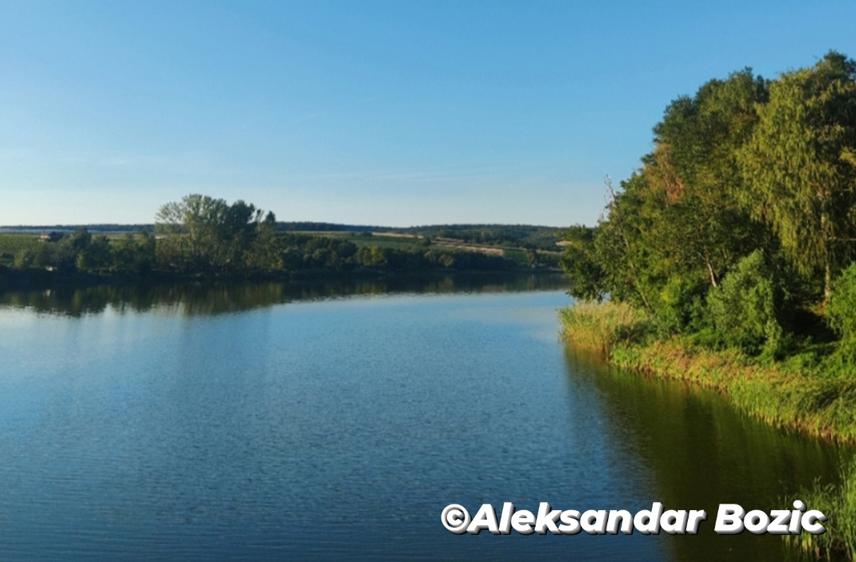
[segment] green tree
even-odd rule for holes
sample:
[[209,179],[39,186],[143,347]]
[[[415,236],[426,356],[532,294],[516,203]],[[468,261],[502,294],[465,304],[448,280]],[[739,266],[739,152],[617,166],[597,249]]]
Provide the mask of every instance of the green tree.
[[[629,300],[643,306],[670,326],[676,325],[675,318],[689,318],[690,310],[680,311],[674,307],[695,302],[699,279],[716,288],[722,275],[742,257],[767,241],[763,228],[737,204],[735,195],[744,189],[736,157],[738,149],[747,142],[757,120],[755,105],[767,98],[766,82],[747,69],[733,74],[724,80],[712,80],[703,85],[693,97],[681,97],[672,102],[655,128],[654,151],[642,158],[642,168],[621,184],[617,193],[608,185],[610,196],[605,218],[600,222],[592,251],[578,233],[566,253],[565,263],[580,296],[590,297],[607,293],[620,300]],[[678,298],[675,292],[679,287],[692,291]]]
[[778,353],[782,344],[784,331],[780,322],[780,311],[782,307],[782,293],[772,280],[772,275],[761,251],[755,251],[738,263],[734,270],[725,277],[722,286],[708,293],[708,305],[712,322],[720,337],[726,344],[738,347],[750,353],[757,353],[763,350],[772,355]]
[[90,239],[89,243],[77,252],[75,260],[75,266],[78,271],[89,272],[106,272],[113,266],[113,257],[110,242],[107,237],[102,235]]
[[161,240],[158,246],[158,256],[164,266],[195,271],[214,271],[235,272],[244,271],[246,266],[245,260],[258,234],[264,212],[240,200],[230,205],[225,200],[197,194],[186,195],[181,201],[164,204],[156,215],[156,231]]
[[78,257],[87,250],[92,241],[92,237],[86,228],[79,228],[69,235],[62,238],[62,240],[57,244],[56,249],[52,254],[52,265],[57,268],[64,271],[73,271],[78,266]]
[[17,251],[14,256],[13,267],[20,269],[26,269],[31,267],[35,264],[36,254],[32,250],[23,248]]
[[586,300],[601,300],[606,292],[603,283],[603,271],[597,260],[594,241],[598,229],[581,225],[575,225],[569,228],[564,238],[564,250],[561,260],[561,265],[570,282],[570,288],[569,292],[574,298]]
[[248,251],[246,262],[249,269],[256,271],[269,272],[282,270],[285,266],[283,253],[284,249],[281,237],[277,231],[275,214],[268,212],[263,221],[258,224],[257,231]]
[[357,253],[357,258],[360,264],[365,267],[375,268],[387,266],[388,262],[388,256],[381,248],[375,245],[370,246],[364,246],[360,248]]
[[658,261],[652,254],[653,247],[646,238],[650,225],[650,199],[646,197],[648,191],[648,178],[642,170],[621,183],[621,191],[614,191],[608,179],[607,186],[610,197],[606,210],[606,216],[598,225],[597,235],[594,239],[594,253],[603,289],[612,298],[637,304],[653,313],[653,295],[656,291],[656,286],[665,280],[656,266]]
[[145,231],[137,235],[129,234],[115,242],[112,254],[113,263],[112,268],[114,272],[125,274],[145,275],[151,271],[154,265],[155,255],[155,238]]
[[754,216],[770,225],[777,235],[786,254],[800,272],[812,275],[816,272],[823,277],[824,297],[828,300],[832,292],[832,276],[853,258],[856,238],[856,104],[856,62],[832,51],[812,67],[786,73],[770,85],[769,103],[758,106],[759,122],[750,140],[738,154],[748,188],[742,194],[742,201]]
[[648,231],[648,242],[671,273],[704,275],[715,288],[722,274],[754,247],[759,247],[764,241],[763,231],[736,202],[736,195],[744,190],[737,161],[737,151],[749,138],[757,121],[755,106],[767,98],[766,82],[746,69],[734,73],[724,80],[711,80],[704,84],[693,97],[680,97],[669,105],[662,120],[655,128],[655,150],[645,160],[644,172],[648,177],[649,214],[652,218]]
[[827,310],[828,319],[831,326],[848,344],[856,347],[856,261],[842,272],[833,285],[833,292]]

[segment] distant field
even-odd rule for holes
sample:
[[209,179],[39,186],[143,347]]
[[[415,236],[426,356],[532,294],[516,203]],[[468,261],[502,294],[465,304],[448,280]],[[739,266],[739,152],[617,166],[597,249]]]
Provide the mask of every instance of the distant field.
[[[410,233],[332,230],[328,231],[318,230],[300,231],[294,230],[287,233],[291,234],[335,238],[350,241],[359,247],[376,246],[381,248],[405,251],[424,251],[430,249],[459,252],[476,252],[494,256],[502,256],[513,261],[522,267],[528,267],[530,250],[508,243],[497,244],[481,243],[449,237],[439,236],[428,237],[431,243],[427,243],[425,235]],[[37,250],[42,245],[48,243],[40,240],[37,232],[0,232],[0,265],[10,266],[19,250]],[[557,246],[555,250],[537,249],[539,256],[549,255],[558,259],[561,248]],[[106,234],[112,241],[128,234],[114,231]],[[93,231],[94,236],[101,233]]]
[[366,246],[377,246],[383,248],[406,250],[411,250],[422,245],[421,238],[413,235],[405,235],[382,233],[358,232],[336,231],[293,231],[292,234],[300,234],[312,236],[318,236],[342,239],[349,241],[355,244],[359,247]]
[[[425,236],[410,233],[328,231],[293,231],[298,234],[336,238],[350,241],[360,247],[365,246],[375,246],[401,250],[432,249],[465,252],[475,252],[508,258],[524,268],[529,264],[529,257],[526,249],[509,244],[493,244],[475,243],[448,237],[434,237],[430,239],[430,245],[425,245]],[[541,249],[537,250],[539,255],[553,255],[557,259],[561,252],[557,245],[556,250],[550,251]]]
[[16,253],[20,250],[37,250],[43,242],[39,240],[38,235],[30,234],[5,233],[0,235],[0,264],[9,265],[11,264]]

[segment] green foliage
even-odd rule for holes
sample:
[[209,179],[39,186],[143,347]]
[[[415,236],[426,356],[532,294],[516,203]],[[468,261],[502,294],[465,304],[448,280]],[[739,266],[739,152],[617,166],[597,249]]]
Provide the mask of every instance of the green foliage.
[[456,225],[445,225],[414,227],[400,230],[426,237],[435,238],[446,238],[458,240],[468,243],[506,246],[530,249],[555,250],[562,233],[560,228],[523,225],[506,225],[490,224]]
[[[155,252],[155,239],[147,233],[130,234],[114,240],[103,235],[94,236],[86,229],[80,229],[55,241],[32,239],[32,243],[22,244],[15,253],[12,265],[15,269],[47,268],[65,272],[78,272],[102,274],[137,275],[146,274],[152,270]],[[26,240],[23,236],[13,235],[8,237],[18,240]]]
[[[44,241],[31,234],[0,234],[0,265],[10,265],[18,269],[50,269],[65,274],[82,273],[129,276],[193,276],[244,277],[287,276],[294,272],[315,273],[366,271],[372,272],[441,270],[494,271],[518,269],[557,269],[561,253],[555,243],[561,228],[518,225],[450,225],[396,229],[380,227],[353,227],[323,223],[277,223],[273,213],[264,213],[251,204],[240,201],[232,202],[192,193],[178,201],[166,204],[157,212],[154,237],[146,230],[116,237],[115,231],[128,231],[127,225],[100,225]],[[513,247],[499,247],[480,244],[490,240],[521,244]],[[425,233],[460,234],[462,238],[431,238]],[[305,229],[308,233],[296,233],[295,228]]]
[[144,231],[138,235],[128,234],[113,245],[113,272],[132,275],[144,275],[150,273],[155,266],[156,244],[155,238]]
[[13,266],[16,255],[26,251],[33,255],[37,252],[39,248],[43,243],[35,235],[29,234],[7,233],[0,233],[0,263]]
[[[594,230],[571,231],[563,262],[574,296],[609,300],[602,304],[581,303],[561,313],[565,337],[576,345],[605,351],[614,365],[664,377],[694,382],[721,391],[741,409],[770,423],[856,443],[856,176],[856,62],[831,52],[811,68],[795,70],[768,82],[746,70],[704,84],[694,96],[675,99],[655,128],[654,150],[642,159],[642,167],[611,193],[605,215]],[[856,557],[856,464],[845,474],[843,487],[825,488],[804,499],[836,517],[825,536],[803,535],[792,539],[817,555]],[[825,310],[828,324],[840,338],[838,342],[820,319],[819,310]]]
[[750,140],[738,153],[748,188],[739,194],[744,205],[757,218],[770,225],[790,260],[803,273],[824,275],[825,295],[830,295],[832,275],[855,257],[856,217],[854,210],[856,203],[856,116],[856,63],[835,52],[828,54],[813,67],[786,73],[770,85],[770,102],[758,106],[759,122]]
[[450,239],[466,243],[555,251],[563,233],[563,228],[530,225],[478,224],[454,224],[419,226],[401,228],[310,222],[286,222],[277,224],[280,230],[291,233],[315,233],[327,235],[335,234],[382,238],[392,241],[393,236],[385,237],[385,233],[396,236],[398,242],[407,244],[407,236],[419,244],[428,245],[433,238]]
[[364,247],[359,249],[358,256],[359,263],[365,267],[374,268],[386,266],[387,262],[383,249],[377,246]]
[[817,509],[830,516],[825,525],[827,532],[819,535],[803,533],[790,539],[806,552],[829,559],[840,557],[856,561],[856,462],[852,461],[842,469],[841,485],[826,485],[816,484],[812,487],[802,491],[799,495],[811,509]]
[[652,255],[652,246],[648,243],[644,234],[647,228],[644,194],[647,190],[647,177],[639,173],[622,183],[622,191],[614,195],[607,207],[608,219],[600,223],[594,236],[594,247],[593,254],[599,270],[599,282],[612,299],[630,302],[653,312],[651,301],[662,273]]
[[856,347],[856,262],[854,262],[834,281],[832,294],[827,307],[827,314],[830,325],[842,338],[847,346]]
[[600,300],[604,297],[603,278],[604,274],[595,254],[594,240],[596,229],[580,225],[576,225],[569,228],[564,239],[565,250],[561,258],[561,264],[570,282],[570,288],[569,293],[575,298],[585,300]]
[[86,244],[75,251],[75,264],[78,271],[97,272],[109,271],[113,264],[113,259],[110,244],[107,238],[103,235],[92,238],[88,238]]
[[[723,79],[707,81],[693,96],[680,96],[668,106],[656,127],[653,151],[642,158],[642,166],[615,191],[608,182],[610,198],[603,218],[595,228],[575,227],[568,232],[562,264],[570,280],[570,293],[577,298],[620,301],[645,310],[661,335],[686,334],[696,343],[716,347],[730,346],[774,360],[802,337],[826,342],[832,335],[814,320],[820,296],[837,300],[829,308],[830,325],[848,342],[855,304],[848,291],[849,275],[841,277],[837,298],[831,289],[831,278],[856,258],[856,62],[832,52],[812,67],[788,72],[769,82],[745,69]],[[856,364],[856,346],[841,346],[842,361],[851,355]]]
[[676,275],[670,278],[659,292],[655,307],[655,312],[658,326],[661,332],[668,334],[695,331],[703,328],[706,321],[706,314],[704,297],[707,286],[705,279]]
[[192,194],[184,197],[181,201],[168,203],[162,206],[156,217],[156,232],[162,237],[158,247],[158,259],[162,267],[181,271],[237,272],[246,270],[246,258],[258,235],[262,223],[263,211],[240,200],[229,205],[225,200],[197,194]]
[[636,344],[644,342],[655,330],[649,315],[639,309],[625,303],[611,302],[596,303],[583,301],[560,312],[564,336],[579,347],[598,351],[608,354],[617,344]]
[[643,230],[652,253],[660,265],[671,273],[704,275],[712,286],[746,251],[747,246],[758,243],[764,232],[736,203],[734,195],[744,189],[736,158],[737,150],[746,142],[757,121],[755,106],[767,98],[767,83],[747,69],[732,74],[725,80],[712,80],[703,85],[693,98],[680,97],[668,107],[661,122],[655,128],[655,147],[653,153],[645,158],[642,174],[647,177],[646,190],[641,194],[648,221]]
[[[158,233],[157,256],[159,269],[188,273],[210,272],[232,274],[272,273],[301,270],[350,271],[358,268],[382,270],[415,270],[431,268],[476,269],[509,269],[515,265],[503,256],[462,249],[441,250],[430,242],[424,243],[416,236],[376,236],[365,230],[357,243],[347,238],[350,233],[338,232],[321,235],[281,233],[271,212],[262,219],[263,213],[252,205],[239,201],[229,204],[223,200],[201,195],[188,195],[180,201],[164,205],[158,213],[156,227]],[[533,252],[536,262],[539,255]]]
[[92,241],[92,237],[88,230],[84,228],[79,228],[70,235],[65,236],[56,246],[53,259],[55,268],[64,271],[73,271],[78,265],[78,257],[87,251]]
[[13,263],[13,267],[20,269],[26,269],[32,267],[34,263],[36,254],[33,250],[27,249],[20,249],[15,254]]
[[735,349],[713,351],[692,346],[684,337],[666,339],[658,338],[636,343],[627,340],[615,342],[609,354],[610,361],[616,366],[658,377],[685,381],[714,389],[723,394],[740,409],[773,425],[791,427],[815,435],[830,437],[850,442],[856,441],[856,384],[852,379],[852,363],[849,371],[830,369],[830,364],[823,361],[794,370],[790,364],[768,362],[750,357]]
[[764,351],[770,354],[778,354],[783,344],[783,331],[779,318],[781,299],[780,292],[771,280],[771,274],[761,251],[756,251],[739,262],[733,271],[726,276],[719,288],[709,291],[707,299],[711,322],[725,345],[737,347],[749,353],[755,354]]
[[284,248],[281,237],[277,232],[275,215],[269,211],[264,220],[258,225],[256,234],[247,251],[245,262],[248,269],[252,271],[265,272],[281,271],[285,265],[283,253]]
[[701,87],[694,97],[680,97],[672,103],[655,129],[654,151],[643,158],[643,168],[621,184],[620,191],[612,192],[605,217],[591,236],[593,244],[575,243],[570,250],[578,265],[572,276],[573,286],[584,288],[579,294],[591,297],[607,293],[613,298],[632,302],[662,317],[665,329],[681,329],[688,324],[700,290],[696,279],[716,287],[721,276],[755,246],[767,239],[762,227],[736,205],[734,193],[742,189],[742,181],[736,161],[736,151],[748,138],[757,120],[754,107],[766,98],[766,82],[745,69],[722,80],[712,80]]

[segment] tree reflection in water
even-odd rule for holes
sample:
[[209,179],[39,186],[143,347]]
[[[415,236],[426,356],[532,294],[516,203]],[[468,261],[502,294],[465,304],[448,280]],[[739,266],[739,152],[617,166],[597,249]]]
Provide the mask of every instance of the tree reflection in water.
[[42,290],[0,292],[0,306],[29,309],[42,313],[76,316],[102,313],[109,308],[120,313],[127,311],[140,312],[163,310],[189,315],[213,315],[243,311],[290,302],[367,295],[420,293],[453,293],[504,292],[563,289],[566,284],[561,274],[464,274],[433,276],[401,276],[370,279],[317,279],[288,282],[203,283],[205,282],[134,285],[105,285],[86,287],[59,287]]

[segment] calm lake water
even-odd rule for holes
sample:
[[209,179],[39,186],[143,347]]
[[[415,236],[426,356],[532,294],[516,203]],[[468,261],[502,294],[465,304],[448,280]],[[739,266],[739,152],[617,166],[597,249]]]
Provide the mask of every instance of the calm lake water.
[[[571,560],[793,560],[780,537],[711,535],[716,504],[735,501],[749,508],[778,508],[817,478],[832,482],[845,451],[818,441],[771,429],[738,413],[717,395],[608,369],[597,359],[575,354],[559,342],[556,310],[570,303],[555,280],[525,278],[507,281],[481,279],[332,285],[96,289],[0,294],[0,560],[64,559],[519,560],[555,557]],[[455,536],[444,530],[438,516],[452,501],[469,507],[505,501],[534,510],[540,500],[561,508],[643,508],[658,500],[674,508],[706,508],[711,515],[699,536]]]

